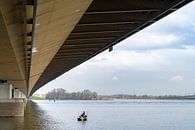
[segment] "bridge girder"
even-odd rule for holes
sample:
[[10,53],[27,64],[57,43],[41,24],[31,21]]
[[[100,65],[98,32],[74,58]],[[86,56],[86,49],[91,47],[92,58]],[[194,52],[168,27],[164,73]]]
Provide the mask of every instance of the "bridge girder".
[[1,0],[0,5],[0,79],[7,80],[27,95],[30,95],[45,84],[96,55],[109,48],[128,37],[138,32],[144,28],[156,22],[160,19],[175,11],[193,0],[133,0],[121,0],[123,1],[115,0],[82,0],[9,0]]

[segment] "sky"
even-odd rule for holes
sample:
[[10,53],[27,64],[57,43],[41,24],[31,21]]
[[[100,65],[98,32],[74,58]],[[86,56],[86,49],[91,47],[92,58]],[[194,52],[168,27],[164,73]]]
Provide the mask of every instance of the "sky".
[[195,7],[195,1],[194,1],[162,19],[114,46],[114,50],[111,52],[105,51],[84,63],[76,67],[50,82],[38,90],[35,94],[43,94],[55,88],[63,88],[69,92],[80,91],[87,89],[94,91],[101,95],[122,94],[134,94],[141,95],[145,94],[154,95],[177,94],[175,95],[195,94],[195,28],[195,15],[194,11]]

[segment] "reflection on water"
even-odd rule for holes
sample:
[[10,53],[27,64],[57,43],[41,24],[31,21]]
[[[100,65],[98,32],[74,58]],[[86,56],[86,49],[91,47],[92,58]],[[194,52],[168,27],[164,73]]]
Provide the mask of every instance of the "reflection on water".
[[28,101],[26,108],[25,115],[24,117],[18,117],[0,118],[0,130],[55,130],[55,121],[52,120],[49,115],[47,115],[45,111],[40,108],[37,104],[31,101]]
[[[33,102],[29,101],[27,105],[24,117],[12,118],[0,118],[0,130],[130,130],[128,129],[137,130],[175,130],[195,130],[195,124],[194,122],[195,118],[195,110],[194,112],[195,105],[195,101],[180,101],[146,100],[131,100],[127,101],[58,101],[54,102],[44,101],[35,101]],[[83,110],[87,111],[88,117],[88,122],[78,122],[76,119]]]

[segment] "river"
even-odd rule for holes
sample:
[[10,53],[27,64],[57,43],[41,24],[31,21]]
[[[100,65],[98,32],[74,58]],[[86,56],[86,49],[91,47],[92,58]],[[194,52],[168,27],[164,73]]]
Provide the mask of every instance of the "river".
[[[34,101],[29,101],[27,105],[24,117],[12,118],[0,118],[0,130],[195,130],[195,101],[185,100],[111,100],[105,101],[101,100],[97,101],[56,101],[57,102],[42,100],[38,100]],[[84,109],[88,115],[88,121],[84,122],[79,122],[76,120],[79,114],[81,114]]]

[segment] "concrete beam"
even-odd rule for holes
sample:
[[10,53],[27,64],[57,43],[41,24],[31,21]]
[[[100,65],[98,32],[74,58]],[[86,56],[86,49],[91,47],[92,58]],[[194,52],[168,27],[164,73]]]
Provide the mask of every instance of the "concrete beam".
[[90,4],[91,4],[92,0],[83,0],[85,1],[77,0],[39,0],[41,1],[37,1],[37,5],[35,29],[33,48],[36,48],[37,52],[32,54],[31,69],[30,67],[29,93],[34,86],[37,81],[44,71],[53,58],[76,25]]
[[22,12],[22,5],[20,1],[14,1],[16,0],[11,1],[5,0],[1,0],[0,3],[0,60],[0,73],[0,79],[8,80],[8,82],[19,88],[19,86],[22,92],[23,90],[23,93],[27,94],[27,90],[26,73],[25,67],[24,46],[23,28],[22,17],[23,19]]

